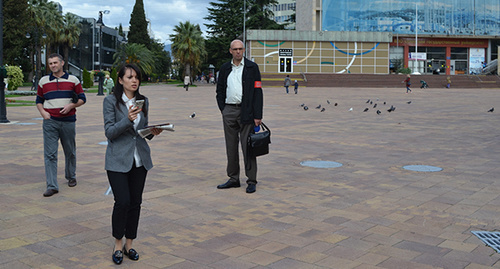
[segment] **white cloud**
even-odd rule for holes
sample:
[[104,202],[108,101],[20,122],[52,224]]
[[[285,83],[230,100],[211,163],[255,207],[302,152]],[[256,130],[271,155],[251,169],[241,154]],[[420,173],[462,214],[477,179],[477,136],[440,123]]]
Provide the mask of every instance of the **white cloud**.
[[[170,43],[168,35],[173,34],[173,28],[181,22],[189,21],[194,24],[199,24],[203,32],[207,31],[203,23],[208,23],[203,18],[208,15],[207,9],[209,1],[203,0],[165,0],[161,1],[157,0],[143,0],[146,16],[151,22],[151,27],[155,38],[160,40],[165,43]],[[69,12],[76,14],[83,17],[89,17],[98,18],[99,11],[110,10],[110,13],[103,15],[103,20],[106,25],[110,27],[118,27],[121,23],[123,27],[128,27],[132,11],[135,4],[135,0],[107,0],[103,6],[103,1],[93,0],[87,0],[83,4],[81,0],[57,0],[62,5],[64,13]]]

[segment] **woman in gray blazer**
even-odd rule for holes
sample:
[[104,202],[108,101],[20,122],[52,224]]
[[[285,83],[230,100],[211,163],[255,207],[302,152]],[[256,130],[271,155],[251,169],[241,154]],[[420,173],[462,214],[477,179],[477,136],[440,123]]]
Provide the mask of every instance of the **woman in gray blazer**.
[[[112,258],[117,265],[123,261],[123,254],[133,260],[139,260],[139,254],[132,247],[132,241],[136,238],[142,200],[142,195],[147,173],[153,166],[150,153],[150,149],[145,139],[136,132],[148,125],[148,99],[139,93],[139,88],[141,81],[141,71],[134,65],[126,65],[118,72],[118,81],[113,94],[106,97],[103,103],[104,128],[108,143],[106,151],[105,166],[109,182],[113,192],[115,201],[112,216],[112,232],[115,242]],[[162,130],[155,128],[150,136],[146,137],[151,140],[153,136],[160,134]],[[138,104],[143,101],[142,109]],[[123,245],[123,236],[125,236],[126,241]]]

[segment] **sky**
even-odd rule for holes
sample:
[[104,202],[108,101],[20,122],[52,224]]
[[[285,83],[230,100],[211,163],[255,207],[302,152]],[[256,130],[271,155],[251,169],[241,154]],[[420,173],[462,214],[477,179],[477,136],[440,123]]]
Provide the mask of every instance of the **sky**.
[[[209,7],[209,0],[143,0],[146,18],[150,20],[153,34],[155,39],[160,39],[162,43],[170,44],[169,35],[174,33],[172,29],[181,22],[189,21],[193,24],[199,24],[204,35],[207,29],[204,23],[210,23],[202,18],[208,15],[207,7]],[[130,15],[135,4],[135,0],[52,0],[61,4],[64,14],[70,12],[82,17],[98,19],[99,11],[110,10],[109,14],[103,14],[103,20],[105,25],[112,28],[117,27],[121,24],[125,28],[129,28]]]

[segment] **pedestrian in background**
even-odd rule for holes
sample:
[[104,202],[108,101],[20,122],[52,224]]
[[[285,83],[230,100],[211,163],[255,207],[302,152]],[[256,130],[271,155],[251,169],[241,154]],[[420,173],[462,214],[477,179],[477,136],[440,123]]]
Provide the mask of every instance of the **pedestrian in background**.
[[286,92],[288,95],[289,91],[289,87],[291,84],[292,83],[290,78],[289,75],[287,75],[284,81],[284,87],[286,88]]
[[447,83],[446,88],[450,88],[451,86],[451,79],[449,75],[447,78]]
[[107,95],[111,95],[110,94],[114,86],[114,83],[113,78],[112,80],[108,74],[106,74],[105,79],[103,84],[107,92]]
[[295,80],[294,85],[294,91],[296,95],[298,93],[298,89],[299,85],[297,81],[298,80]]
[[406,89],[407,89],[406,93],[410,93],[409,92],[411,93],[410,85],[411,85],[410,79],[410,75],[408,73],[407,78],[401,83],[405,83],[406,85]]

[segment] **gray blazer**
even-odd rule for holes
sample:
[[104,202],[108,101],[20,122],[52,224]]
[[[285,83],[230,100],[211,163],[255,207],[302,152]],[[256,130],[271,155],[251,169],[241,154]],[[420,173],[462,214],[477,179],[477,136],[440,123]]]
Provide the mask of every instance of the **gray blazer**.
[[[113,95],[108,95],[103,102],[103,111],[105,135],[108,141],[105,158],[105,170],[124,173],[128,172],[132,169],[134,162],[134,150],[137,146],[138,153],[146,170],[150,170],[153,166],[151,157],[150,148],[145,139],[140,136],[133,128],[133,123],[128,118],[128,110],[125,104],[120,103],[118,109],[116,106],[116,97]],[[148,123],[147,117],[145,117],[143,112],[140,112],[141,118],[137,128],[138,130],[144,128]],[[147,109],[149,104],[147,97],[143,106]],[[146,138],[151,139],[153,135]]]

